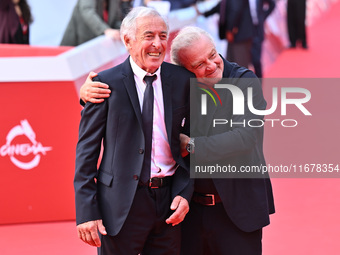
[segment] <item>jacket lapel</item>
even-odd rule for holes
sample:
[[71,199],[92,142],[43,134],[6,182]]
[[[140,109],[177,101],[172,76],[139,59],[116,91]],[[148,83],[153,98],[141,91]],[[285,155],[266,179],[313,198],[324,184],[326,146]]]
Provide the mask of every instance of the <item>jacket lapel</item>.
[[172,131],[171,133],[172,127],[172,98],[171,81],[171,77],[166,68],[162,68],[161,71],[162,91],[163,95],[164,111],[164,118],[167,134],[169,144],[171,147],[171,139]]
[[141,127],[142,127],[142,121],[141,110],[138,97],[134,78],[134,74],[130,65],[129,58],[127,58],[123,64],[122,67],[123,78],[123,82],[125,86],[130,99],[131,103]]

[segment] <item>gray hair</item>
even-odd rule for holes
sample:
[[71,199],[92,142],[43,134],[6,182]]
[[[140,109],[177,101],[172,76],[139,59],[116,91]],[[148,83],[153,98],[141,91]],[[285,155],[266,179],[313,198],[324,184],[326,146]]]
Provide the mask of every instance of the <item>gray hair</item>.
[[172,63],[178,65],[183,66],[183,63],[179,56],[179,54],[180,50],[185,49],[191,46],[194,41],[200,40],[202,36],[204,36],[209,39],[212,43],[214,45],[215,45],[214,41],[210,34],[204,30],[200,28],[192,26],[188,26],[181,29],[177,36],[172,41],[170,54]]
[[140,18],[150,16],[155,17],[159,17],[163,20],[166,25],[167,29],[168,32],[169,28],[169,27],[167,22],[165,18],[158,13],[155,9],[141,6],[142,7],[136,7],[131,10],[123,20],[120,29],[120,33],[121,39],[124,44],[124,37],[126,36],[131,39],[134,40],[136,39],[137,25],[137,18]]

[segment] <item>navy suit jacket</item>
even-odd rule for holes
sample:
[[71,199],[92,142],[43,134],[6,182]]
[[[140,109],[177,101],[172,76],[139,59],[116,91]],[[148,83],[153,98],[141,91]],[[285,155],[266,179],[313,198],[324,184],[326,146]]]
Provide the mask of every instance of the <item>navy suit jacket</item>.
[[[87,103],[82,112],[79,130],[79,138],[76,151],[76,169],[74,181],[76,208],[76,220],[78,224],[102,218],[108,234],[114,236],[119,232],[130,210],[137,186],[142,167],[144,155],[143,151],[145,144],[142,126],[141,111],[132,70],[128,58],[124,63],[99,73],[97,80],[108,84],[112,92],[109,98],[100,104]],[[189,120],[189,85],[192,74],[183,68],[167,63],[162,63],[161,74],[165,115],[165,122],[168,139],[173,157],[179,165],[173,177],[172,189],[172,196],[180,195],[189,200],[193,191],[193,185],[189,178],[189,170],[184,168],[185,164],[180,154],[179,134],[186,132],[186,126],[182,127],[183,119]],[[104,150],[102,160],[97,172],[97,165],[102,139]]]
[[[264,39],[264,23],[267,17],[271,14],[274,9],[276,5],[275,1],[273,0],[256,0],[256,6],[258,22],[258,30],[257,34],[258,35],[262,42]],[[267,4],[267,8],[263,8],[265,7],[265,4]]]
[[171,10],[175,10],[183,8],[189,7],[193,5],[198,1],[196,0],[169,0],[169,1],[171,4]]
[[215,13],[220,13],[219,30],[219,35],[220,39],[225,39],[226,31],[232,31],[233,29],[237,29],[237,33],[234,34],[234,42],[240,42],[248,40],[252,38],[253,34],[253,29],[252,20],[250,12],[249,4],[248,0],[223,0],[219,3],[208,12],[204,13],[204,16],[209,16]]
[[[213,119],[220,119],[233,120],[234,123],[242,123],[244,119],[246,124],[251,119],[261,119],[262,117],[251,113],[245,104],[245,115],[233,115],[233,97],[229,90],[225,89],[216,89],[222,101],[222,105],[215,106],[213,100],[208,100],[207,113],[206,117],[202,118],[192,119],[191,126],[191,136],[195,137],[195,153],[191,155],[197,166],[207,165],[208,166],[213,166],[217,163],[221,166],[235,166],[237,170],[242,166],[265,166],[265,159],[263,153],[263,128],[253,128],[248,126],[244,127],[242,124],[230,125],[217,125],[213,127]],[[217,191],[221,198],[226,212],[235,225],[242,230],[247,232],[251,232],[261,228],[269,224],[269,214],[274,213],[274,204],[271,183],[268,175],[263,176],[261,174],[259,178],[212,178]],[[266,102],[263,96],[261,85],[256,76],[250,70],[224,60],[224,70],[223,77],[230,78],[228,81],[242,90],[247,99],[247,87],[253,87],[253,104],[255,109],[262,110],[266,109]],[[196,116],[201,116],[198,111]],[[192,87],[192,93],[196,92]],[[195,108],[200,110],[200,106]],[[224,176],[229,173],[223,173]],[[228,177],[232,177],[231,173]]]

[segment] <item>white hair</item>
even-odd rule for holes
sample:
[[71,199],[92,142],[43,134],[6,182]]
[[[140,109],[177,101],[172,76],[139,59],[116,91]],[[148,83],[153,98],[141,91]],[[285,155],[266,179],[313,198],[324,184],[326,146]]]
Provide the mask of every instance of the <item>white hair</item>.
[[169,29],[168,24],[164,17],[161,16],[155,9],[141,6],[142,7],[136,7],[131,10],[126,16],[123,20],[120,29],[120,33],[121,39],[124,44],[124,37],[126,36],[130,39],[135,40],[136,38],[137,24],[137,18],[148,17],[146,16],[156,17],[160,17],[164,22],[167,28],[167,32]]
[[209,39],[212,43],[215,46],[214,41],[210,34],[204,30],[198,27],[193,26],[189,26],[182,29],[181,29],[177,36],[172,41],[170,54],[172,63],[178,65],[183,66],[183,61],[184,60],[179,57],[179,52],[183,49],[187,49],[185,48],[191,47],[194,42],[201,39],[203,35],[204,36]]

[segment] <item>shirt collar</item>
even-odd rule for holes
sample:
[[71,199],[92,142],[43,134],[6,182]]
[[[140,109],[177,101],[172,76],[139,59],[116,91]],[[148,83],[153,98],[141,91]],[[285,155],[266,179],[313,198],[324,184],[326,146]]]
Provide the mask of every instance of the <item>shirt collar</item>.
[[139,78],[137,79],[143,80],[146,75],[153,76],[151,75],[157,74],[157,80],[159,76],[160,78],[161,66],[156,70],[156,72],[151,74],[147,72],[138,66],[130,56],[129,61],[130,59],[130,63],[133,73]]

